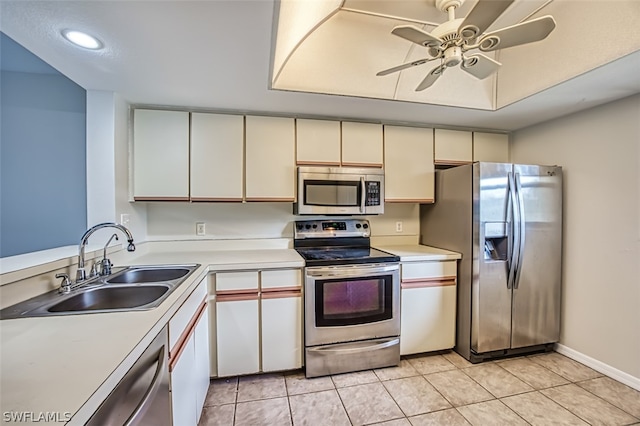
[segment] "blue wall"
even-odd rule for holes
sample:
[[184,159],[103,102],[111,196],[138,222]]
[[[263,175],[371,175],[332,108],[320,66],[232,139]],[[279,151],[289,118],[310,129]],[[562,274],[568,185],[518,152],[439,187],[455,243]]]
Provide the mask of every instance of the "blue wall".
[[0,82],[0,257],[4,257],[68,245],[77,245],[87,225],[86,186],[86,91],[4,34],[0,32]]

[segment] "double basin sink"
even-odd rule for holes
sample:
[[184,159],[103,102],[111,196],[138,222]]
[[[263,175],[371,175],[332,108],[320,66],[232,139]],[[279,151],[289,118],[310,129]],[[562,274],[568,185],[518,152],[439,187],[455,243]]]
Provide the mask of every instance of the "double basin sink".
[[92,278],[67,294],[61,294],[56,290],[35,297],[6,308],[0,311],[0,319],[4,319],[111,312],[147,310],[157,307],[200,265],[190,264],[188,265],[139,266],[129,267],[109,275]]

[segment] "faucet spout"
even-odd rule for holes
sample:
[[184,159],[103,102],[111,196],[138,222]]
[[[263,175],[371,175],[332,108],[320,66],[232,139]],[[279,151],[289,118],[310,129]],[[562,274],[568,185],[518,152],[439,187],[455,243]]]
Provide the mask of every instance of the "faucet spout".
[[78,282],[86,280],[85,261],[85,250],[89,237],[95,232],[100,229],[107,228],[114,228],[120,231],[126,235],[128,243],[127,251],[131,252],[135,250],[135,246],[133,243],[133,237],[130,231],[122,225],[110,222],[104,222],[96,225],[90,228],[82,235],[79,246],[78,270],[76,276],[76,282]]

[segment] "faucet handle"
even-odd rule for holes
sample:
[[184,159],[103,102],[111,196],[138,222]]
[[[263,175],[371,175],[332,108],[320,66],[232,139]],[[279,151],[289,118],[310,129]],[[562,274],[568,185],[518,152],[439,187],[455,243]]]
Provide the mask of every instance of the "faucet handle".
[[101,271],[100,275],[106,276],[111,274],[111,268],[113,265],[109,259],[105,257],[101,262]]
[[64,273],[59,273],[55,275],[55,278],[62,279],[62,280],[59,291],[61,293],[68,293],[71,289],[71,282],[69,277],[68,274]]
[[101,269],[101,263],[96,261],[92,266],[90,273],[90,277],[95,277],[99,275],[100,274],[99,270]]

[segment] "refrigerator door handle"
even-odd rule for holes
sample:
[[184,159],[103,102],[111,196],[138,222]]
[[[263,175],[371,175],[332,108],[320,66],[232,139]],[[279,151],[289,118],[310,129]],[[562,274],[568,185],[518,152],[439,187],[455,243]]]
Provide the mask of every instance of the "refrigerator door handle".
[[515,181],[517,196],[519,215],[519,239],[518,256],[516,273],[514,282],[513,283],[513,288],[518,289],[522,267],[521,269],[525,245],[526,230],[525,225],[524,198],[523,198],[521,182],[519,173],[515,173]]
[[516,193],[516,188],[514,178],[512,173],[508,171],[508,179],[509,213],[511,217],[511,233],[510,237],[511,247],[511,253],[509,263],[509,272],[507,282],[507,288],[509,289],[513,288],[516,274],[520,243],[520,222],[519,217],[520,211],[518,207],[518,203]]

